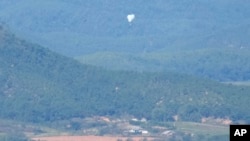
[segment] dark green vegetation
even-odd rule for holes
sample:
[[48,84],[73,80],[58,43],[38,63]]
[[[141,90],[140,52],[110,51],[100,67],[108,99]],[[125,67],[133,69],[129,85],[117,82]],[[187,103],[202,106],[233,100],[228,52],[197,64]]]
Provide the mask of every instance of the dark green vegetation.
[[0,90],[0,117],[5,118],[33,122],[41,122],[68,119],[74,117],[84,117],[98,115],[106,115],[117,116],[125,114],[129,114],[138,117],[144,117],[154,121],[173,121],[172,115],[179,115],[180,119],[186,121],[200,121],[202,117],[214,116],[217,117],[228,117],[234,121],[241,120],[249,121],[250,113],[248,109],[250,87],[244,86],[236,86],[223,84],[213,81],[180,74],[167,72],[163,73],[136,72],[120,71],[109,71],[87,65],[83,65],[72,59],[57,54],[37,45],[19,39],[1,28],[0,33],[0,67],[0,81],[1,85]]
[[[238,47],[243,46],[247,47],[250,45],[247,37],[250,35],[249,30],[249,8],[250,4],[244,0],[219,0],[202,1],[184,0],[160,0],[156,1],[132,0],[123,1],[111,0],[102,0],[101,2],[96,0],[46,0],[33,2],[32,0],[25,0],[21,1],[13,0],[1,0],[0,5],[1,12],[0,19],[6,23],[12,30],[20,35],[25,35],[26,38],[64,54],[69,56],[73,56],[96,52],[109,51],[137,53],[158,51],[162,49],[171,50],[181,50],[211,47],[216,48],[226,47],[232,45]],[[130,26],[125,16],[131,13],[135,13],[135,19]]]
[[89,64],[103,67],[108,69],[123,70],[149,71],[155,72],[158,71],[169,71],[183,73],[205,77],[215,79],[221,81],[245,81],[250,79],[250,50],[245,48],[240,49],[238,48],[226,48],[214,49],[206,48],[202,49],[193,51],[181,51],[169,52],[169,51],[150,53],[145,53],[137,56],[131,55],[133,54],[117,53],[105,52],[82,56],[83,57],[77,57],[76,59],[85,64]]
[[[1,27],[0,32],[0,118],[37,123],[50,123],[57,126],[55,122],[60,121],[68,122],[77,117],[91,117],[99,115],[103,116],[122,117],[122,115],[133,115],[139,118],[144,117],[158,124],[164,124],[168,121],[173,121],[173,116],[178,114],[180,121],[200,121],[202,117],[229,118],[235,122],[244,123],[250,122],[250,112],[248,107],[250,89],[247,83],[250,79],[250,43],[248,38],[250,34],[250,9],[250,3],[243,0],[216,0],[204,1],[182,0],[159,0],[155,1],[133,0],[122,1],[116,0],[104,0],[100,1],[92,0],[44,0],[40,1],[26,0],[0,0],[0,21],[13,32],[24,40],[18,38]],[[173,141],[181,138],[186,141],[191,140],[227,140],[222,134],[209,137],[203,134],[194,138],[176,129],[180,132],[178,136],[173,136]],[[25,136],[18,133],[9,132],[1,139],[8,140],[18,140],[18,135],[20,140],[26,140]],[[51,50],[58,52],[67,56],[74,57],[84,63],[84,65],[70,58],[59,55],[50,51]],[[81,130],[81,123],[70,123],[72,130]],[[126,16],[131,13],[135,13],[135,19],[132,23],[128,23]],[[230,82],[223,84],[210,80],[211,78],[216,80]],[[95,67],[89,65],[102,66],[102,68]],[[64,124],[57,127],[65,128]],[[32,44],[25,40],[37,43]],[[194,128],[186,124],[188,128]]]
[[[6,23],[11,30],[22,37],[36,43],[68,56],[80,56],[82,62],[105,67],[111,69],[127,69],[135,71],[139,70],[150,71],[174,71],[208,77],[214,79],[221,81],[244,81],[250,79],[249,54],[250,19],[248,15],[250,14],[250,3],[243,0],[215,0],[209,1],[177,0],[159,0],[155,1],[133,0],[124,1],[112,0],[102,0],[102,2],[94,0],[46,0],[34,2],[31,0],[1,0],[0,5],[0,20]],[[125,17],[131,13],[135,13],[135,19],[130,25]]]

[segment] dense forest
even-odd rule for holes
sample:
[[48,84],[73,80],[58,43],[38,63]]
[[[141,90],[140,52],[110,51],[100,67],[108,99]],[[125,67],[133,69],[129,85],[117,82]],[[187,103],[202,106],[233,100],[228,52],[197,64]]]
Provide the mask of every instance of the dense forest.
[[[249,22],[250,4],[242,0],[235,1],[233,0],[209,1],[177,0],[159,0],[156,2],[152,1],[134,0],[121,1],[113,0],[104,0],[101,2],[94,0],[87,0],[83,1],[77,0],[46,0],[34,2],[27,0],[20,1],[16,0],[0,0],[0,21],[4,23],[13,32],[24,39],[36,43],[56,52],[71,57],[75,57],[83,63],[103,67],[112,70],[153,71],[171,71],[204,77],[221,81],[246,81],[250,80],[249,68],[250,56],[249,42],[250,30]],[[132,13],[136,16],[132,23],[128,23],[126,16]]]
[[[120,1],[116,0],[44,0],[40,1],[28,0],[0,0],[0,141],[27,141],[35,137],[65,135],[127,136],[129,141],[134,136],[143,136],[142,131],[148,131],[147,137],[154,137],[158,141],[228,141],[228,124],[245,124],[250,122],[249,102],[250,98],[250,44],[249,40],[250,32],[250,3],[245,0],[215,0],[205,1],[183,0],[159,0],[155,1],[135,0]],[[134,15],[133,21],[128,19],[127,15]],[[131,133],[130,129],[134,129],[135,133]]]
[[0,34],[0,81],[1,85],[0,90],[0,105],[1,109],[0,114],[1,118],[11,119],[36,123],[72,118],[73,117],[84,117],[96,115],[104,115],[117,116],[125,114],[129,114],[138,117],[144,117],[150,120],[161,121],[173,121],[172,115],[179,115],[180,119],[184,121],[200,121],[201,117],[207,117],[211,116],[218,117],[228,117],[234,121],[243,120],[249,122],[250,113],[247,109],[250,98],[249,96],[250,88],[246,86],[235,86],[228,84],[223,84],[209,79],[171,72],[146,72],[124,71],[112,71],[101,68],[81,64],[73,59],[52,52],[45,48],[18,38],[1,27]]
[[150,53],[144,53],[136,56],[132,54],[126,53],[101,52],[83,56],[75,58],[84,64],[88,64],[103,67],[107,69],[116,70],[148,71],[155,72],[169,71],[195,75],[212,79],[220,81],[246,81],[250,80],[250,55],[250,50],[244,47],[240,48],[236,47],[229,47],[223,48],[208,48],[200,49],[189,51],[166,51]]
[[[87,0],[83,1],[79,0],[46,0],[33,2],[33,0],[0,0],[0,20],[4,22],[15,33],[24,38],[49,48],[64,55],[73,57],[106,51],[122,53],[131,53],[135,55],[146,52],[181,50],[192,50],[204,48],[218,48],[232,46],[249,48],[249,13],[250,4],[244,0],[219,0],[202,1],[184,0],[159,0],[155,1],[135,0],[120,1],[114,0]],[[131,13],[135,14],[135,20],[129,25],[126,16]]]

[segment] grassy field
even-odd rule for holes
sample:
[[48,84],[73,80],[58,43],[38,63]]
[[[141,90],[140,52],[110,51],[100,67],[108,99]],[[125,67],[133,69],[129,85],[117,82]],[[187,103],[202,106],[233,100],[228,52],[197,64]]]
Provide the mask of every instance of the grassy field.
[[187,132],[188,133],[195,134],[199,134],[212,136],[221,135],[225,135],[229,134],[229,126],[219,125],[206,124],[202,123],[192,122],[176,122],[175,125],[177,131]]

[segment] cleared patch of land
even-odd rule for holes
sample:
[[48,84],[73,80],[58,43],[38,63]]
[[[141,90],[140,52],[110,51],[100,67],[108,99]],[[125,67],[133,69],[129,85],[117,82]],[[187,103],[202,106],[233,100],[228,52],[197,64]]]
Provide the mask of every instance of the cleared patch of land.
[[200,134],[213,135],[211,136],[216,135],[225,135],[229,134],[229,126],[221,125],[216,125],[208,124],[193,122],[177,122],[175,123],[176,129],[176,130],[189,133],[196,134]]

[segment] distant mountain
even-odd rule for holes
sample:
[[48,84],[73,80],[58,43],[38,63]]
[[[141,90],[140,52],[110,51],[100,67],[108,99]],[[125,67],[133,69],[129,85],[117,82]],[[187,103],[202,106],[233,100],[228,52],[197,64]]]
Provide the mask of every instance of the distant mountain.
[[[245,0],[215,0],[205,1],[183,0],[159,0],[155,1],[133,0],[122,1],[114,0],[102,0],[101,2],[96,0],[44,0],[35,2],[32,0],[0,0],[0,21],[6,24],[11,31],[27,40],[37,43],[59,53],[72,57],[77,57],[81,62],[93,65],[101,66],[113,70],[154,71],[172,71],[207,77],[221,81],[244,81],[250,79],[249,70],[249,50],[250,43],[248,38],[250,34],[249,2]],[[135,18],[130,24],[127,20],[127,15],[132,13],[135,14]]]
[[162,71],[169,71],[188,74],[214,79],[220,81],[246,81],[250,80],[250,50],[243,47],[239,48],[231,47],[229,48],[219,48],[221,49],[214,48],[212,49],[208,48],[191,51],[173,51],[171,52],[167,51],[150,53],[146,53],[138,55],[135,55],[128,53],[100,52],[88,55],[80,56],[75,58],[84,64],[88,64],[97,66],[101,66],[104,68],[112,70],[122,70],[145,71],[157,72]]
[[52,121],[77,117],[84,117],[100,115],[120,116],[124,114],[133,115],[137,117],[144,117],[150,120],[161,121],[171,121],[173,115],[179,115],[180,119],[186,121],[200,121],[201,117],[207,117],[211,116],[218,117],[227,117],[235,121],[240,120],[249,121],[250,112],[246,110],[249,104],[250,97],[249,96],[250,88],[246,86],[237,86],[223,84],[206,79],[202,79],[190,76],[174,73],[158,73],[123,71],[110,71],[95,67],[84,65],[70,58],[65,57],[40,46],[20,39],[15,36],[1,27],[0,30],[0,105],[1,109],[0,113],[0,117],[10,119],[37,122]]
[[[68,56],[74,56],[105,51],[114,52],[138,53],[159,51],[163,49],[168,50],[181,50],[203,48],[218,48],[227,47],[232,45],[238,47],[243,46],[249,48],[250,44],[248,38],[250,34],[249,17],[250,12],[249,8],[250,4],[247,0],[219,0],[202,1],[186,0],[159,0],[155,1],[133,0],[120,1],[114,0],[102,0],[101,2],[96,0],[87,0],[83,1],[79,0],[44,0],[35,2],[32,0],[1,0],[0,5],[0,20],[6,23],[13,32],[29,40],[47,47],[53,50]],[[132,13],[135,14],[135,19],[131,24],[126,20],[127,15]]]

